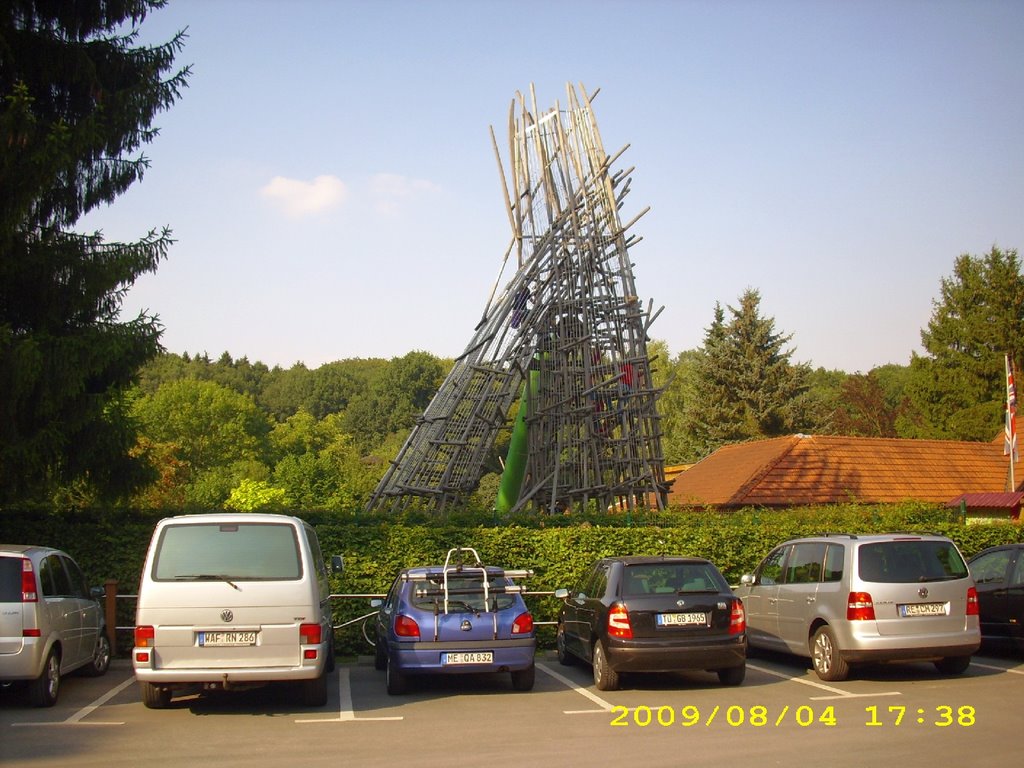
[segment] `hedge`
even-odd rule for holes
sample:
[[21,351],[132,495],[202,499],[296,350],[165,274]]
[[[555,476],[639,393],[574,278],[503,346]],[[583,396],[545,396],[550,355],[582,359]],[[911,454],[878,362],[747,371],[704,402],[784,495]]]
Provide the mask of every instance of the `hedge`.
[[[785,539],[827,531],[857,533],[904,531],[941,533],[956,541],[966,558],[991,545],[1024,540],[1024,526],[1009,522],[966,524],[950,511],[914,504],[883,507],[847,505],[786,510],[747,509],[729,513],[676,511],[638,520],[616,515],[581,520],[570,516],[523,518],[498,525],[492,520],[448,517],[429,522],[324,513],[295,513],[316,527],[325,556],[342,555],[345,561],[344,574],[332,577],[332,590],[339,594],[384,594],[397,571],[404,567],[441,562],[450,547],[474,546],[485,563],[514,568],[530,568],[536,573],[527,583],[532,591],[545,592],[573,585],[595,559],[613,554],[673,554],[705,557],[715,562],[732,584],[752,569],[771,548]],[[2,509],[0,513],[0,542],[46,544],[72,553],[93,585],[116,578],[121,594],[135,594],[149,538],[156,522],[168,513],[125,509],[64,511]],[[357,623],[337,632],[337,651],[345,656],[370,652]],[[367,598],[336,601],[336,624],[356,618],[371,611]],[[557,602],[552,596],[527,597],[537,621],[551,621],[557,616]],[[118,625],[133,624],[131,600],[120,601]],[[543,625],[538,633],[542,647],[551,647],[554,629]],[[124,632],[118,649],[126,651],[131,639]]]

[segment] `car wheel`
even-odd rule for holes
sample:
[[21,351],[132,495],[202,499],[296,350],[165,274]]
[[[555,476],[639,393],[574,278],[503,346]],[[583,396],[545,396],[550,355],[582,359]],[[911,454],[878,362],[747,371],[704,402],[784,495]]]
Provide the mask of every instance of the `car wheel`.
[[47,657],[40,675],[29,683],[28,693],[31,704],[36,707],[51,707],[57,702],[61,682],[60,665],[60,658],[56,649],[52,649]]
[[327,675],[324,673],[315,678],[302,681],[302,702],[304,706],[313,707],[321,707],[326,705],[328,697],[327,684]]
[[819,628],[814,635],[812,643],[812,657],[814,669],[820,679],[835,682],[845,680],[849,673],[849,665],[842,657],[833,631],[827,625]]
[[559,624],[557,629],[556,640],[556,649],[557,659],[560,664],[564,666],[571,666],[575,664],[575,657],[567,650],[563,624]]
[[939,672],[945,675],[956,675],[961,674],[967,670],[971,662],[971,656],[964,656],[946,657],[934,662],[935,666]]
[[738,686],[745,680],[745,664],[740,666],[722,669],[718,669],[717,673],[721,684],[728,686]]
[[595,644],[593,652],[593,674],[595,686],[600,690],[605,691],[617,690],[619,686],[619,674],[610,667],[606,655],[602,642],[599,639]]
[[169,706],[172,697],[170,689],[160,687],[151,683],[145,682],[140,683],[142,701],[145,707],[151,709],[163,709]]
[[82,668],[82,674],[87,676],[94,677],[101,676],[106,673],[109,667],[111,658],[111,647],[105,631],[101,631],[99,635],[92,659],[87,665]]
[[526,669],[511,672],[512,687],[517,691],[529,691],[533,689],[535,681],[535,665],[531,664],[531,666]]
[[385,665],[386,679],[386,690],[389,695],[399,695],[405,693],[408,686],[407,677],[397,666],[393,661],[390,656],[387,656]]

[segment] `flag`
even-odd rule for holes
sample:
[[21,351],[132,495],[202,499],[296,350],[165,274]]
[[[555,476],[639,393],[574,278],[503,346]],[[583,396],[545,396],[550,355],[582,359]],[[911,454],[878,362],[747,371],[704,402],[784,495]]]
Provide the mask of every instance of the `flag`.
[[1005,426],[1004,455],[1011,455],[1013,463],[1019,461],[1017,442],[1016,417],[1016,394],[1013,373],[1013,365],[1008,354],[1005,356],[1007,399]]

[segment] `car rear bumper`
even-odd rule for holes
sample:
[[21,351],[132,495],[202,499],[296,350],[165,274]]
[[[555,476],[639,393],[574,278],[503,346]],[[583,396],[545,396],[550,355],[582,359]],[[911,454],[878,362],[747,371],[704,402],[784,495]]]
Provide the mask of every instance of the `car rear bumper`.
[[687,670],[714,670],[740,666],[745,663],[747,646],[745,637],[731,637],[726,639],[696,644],[684,645],[657,640],[612,640],[605,646],[609,665],[617,672],[667,672]]
[[957,632],[932,634],[919,636],[907,635],[888,635],[854,634],[848,638],[838,638],[840,650],[843,659],[849,662],[894,661],[925,659],[971,655],[979,650],[981,642],[981,635],[978,629]]
[[[389,654],[399,670],[407,674],[449,674],[517,671],[527,669],[535,663],[536,641],[533,637],[513,640],[487,641],[468,643],[446,642],[424,642],[394,643],[389,648]],[[445,653],[466,652],[473,653],[492,652],[491,663],[445,664]]]
[[38,677],[42,673],[45,657],[45,643],[43,638],[24,638],[17,652],[0,654],[0,681],[30,680]]

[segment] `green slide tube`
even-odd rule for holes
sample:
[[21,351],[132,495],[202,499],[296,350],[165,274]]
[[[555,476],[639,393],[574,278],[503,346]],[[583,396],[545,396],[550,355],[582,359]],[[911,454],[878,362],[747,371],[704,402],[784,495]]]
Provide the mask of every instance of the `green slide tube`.
[[495,507],[497,514],[508,513],[518,502],[527,465],[528,447],[528,427],[526,421],[529,396],[536,395],[539,379],[539,370],[530,370],[528,380],[524,384],[519,406],[513,427],[504,468],[501,477]]

